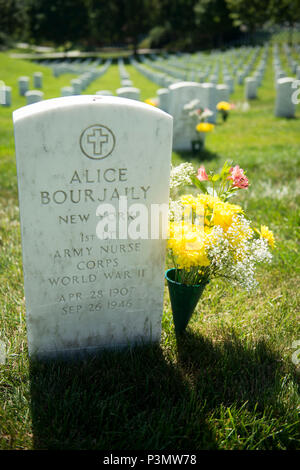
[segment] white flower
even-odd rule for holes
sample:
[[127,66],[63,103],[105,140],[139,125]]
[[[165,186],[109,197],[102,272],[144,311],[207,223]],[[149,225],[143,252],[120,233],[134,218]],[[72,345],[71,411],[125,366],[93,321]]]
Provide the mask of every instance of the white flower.
[[192,164],[190,163],[185,162],[175,167],[171,166],[170,183],[170,187],[171,189],[186,185],[191,185],[192,183],[191,176],[195,174],[195,170]]
[[177,222],[180,222],[182,219],[183,211],[183,207],[180,200],[171,200],[170,198],[169,207],[169,220]]
[[210,109],[206,108],[205,108],[203,112],[202,112],[200,117],[201,119],[205,119],[212,116],[213,114],[213,113]]
[[186,111],[191,111],[197,108],[199,108],[200,104],[200,101],[198,99],[194,99],[184,105],[183,108]]

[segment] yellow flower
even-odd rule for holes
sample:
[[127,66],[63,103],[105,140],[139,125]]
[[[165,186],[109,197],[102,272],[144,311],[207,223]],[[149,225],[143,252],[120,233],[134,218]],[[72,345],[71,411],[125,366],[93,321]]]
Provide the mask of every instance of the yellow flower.
[[170,237],[168,241],[168,246],[172,251],[173,255],[176,259],[176,263],[179,268],[189,271],[193,267],[209,266],[210,262],[207,256],[205,247],[206,243],[206,236],[203,230],[199,227],[192,224],[183,222],[179,223],[170,223]]
[[197,200],[194,196],[189,194],[190,195],[185,195],[181,196],[181,202],[183,206],[187,206],[190,207],[195,210],[197,205]]
[[210,208],[212,209],[215,205],[216,204],[222,201],[216,196],[212,196],[208,194],[198,194],[197,197],[197,204],[203,204],[205,208],[205,209]]
[[152,106],[155,106],[156,108],[157,104],[154,100],[155,99],[147,99],[144,101],[147,105],[148,104]]
[[241,207],[238,205],[234,204],[230,204],[226,202],[225,202],[220,201],[215,204],[213,211],[213,221],[214,225],[218,225],[222,227],[225,231],[229,228],[232,223],[233,216],[239,214],[243,212]]
[[196,126],[196,130],[199,132],[203,132],[205,133],[210,132],[214,129],[214,125],[210,123],[202,122]]
[[222,101],[217,104],[217,109],[219,110],[228,111],[232,108],[231,107],[230,103],[229,103],[225,101]]
[[[219,197],[206,194],[199,194],[197,197],[197,205],[203,204],[205,212],[205,221],[206,225],[219,225],[226,231],[232,223],[232,219],[234,215],[243,213],[242,209],[239,205],[233,204],[229,204],[228,202],[224,202],[219,199]],[[210,222],[208,218],[210,214]]]
[[260,234],[261,238],[263,238],[267,240],[269,244],[272,249],[275,247],[275,241],[274,237],[273,232],[269,230],[267,226],[261,225]]

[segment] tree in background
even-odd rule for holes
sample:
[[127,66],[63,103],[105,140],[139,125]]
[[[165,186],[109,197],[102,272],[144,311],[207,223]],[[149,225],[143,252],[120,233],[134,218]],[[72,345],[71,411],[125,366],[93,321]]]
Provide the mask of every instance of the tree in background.
[[[232,20],[229,15],[229,11],[225,0],[198,0],[194,7],[195,17],[195,21],[197,28],[196,34],[207,42],[207,46],[212,47],[222,47],[224,39],[229,39],[236,31]],[[198,43],[200,41],[195,38]]]
[[94,46],[98,45],[102,46],[115,44],[121,41],[121,32],[122,24],[120,20],[119,8],[118,7],[118,2],[114,1],[100,0],[85,0],[85,5],[87,10],[88,22],[88,33],[86,36],[86,41],[88,46]]
[[27,2],[20,0],[0,0],[0,44],[6,42],[10,38],[21,40],[26,38],[29,33],[29,22]]
[[265,24],[269,19],[269,1],[253,0],[226,0],[227,5],[230,12],[229,15],[232,19],[235,26],[242,28],[244,27],[246,31],[247,30],[252,33]]
[[288,25],[292,30],[300,19],[300,0],[134,0],[0,0],[0,44],[10,39],[25,40],[37,43],[49,42],[61,46],[69,47],[76,46],[89,48],[101,46],[130,45],[136,51],[142,39],[151,47],[167,47],[172,50],[191,50],[202,48],[221,47],[224,41],[236,39],[243,34],[242,31],[253,33],[264,25],[273,24]]
[[297,25],[300,21],[300,0],[270,0],[269,5],[269,10],[273,23],[278,24],[282,24],[286,23],[289,29],[289,43],[292,44],[293,36],[293,32]]
[[61,45],[67,42],[79,42],[85,38],[89,33],[88,28],[88,17],[86,5],[84,0],[28,0],[28,6],[30,22],[30,29],[32,37],[37,41],[53,41],[56,45]]
[[[159,25],[162,28],[164,28],[164,35],[175,48],[176,46],[180,49],[187,48],[191,48],[193,44],[193,37],[196,27],[195,22],[194,7],[198,0],[158,0],[157,5],[157,17],[155,26]],[[163,29],[161,31],[163,35]]]
[[129,42],[133,47],[135,54],[137,51],[138,45],[143,35],[148,33],[155,18],[156,14],[156,8],[157,2],[149,0],[119,0],[118,4],[120,19],[122,22],[122,26],[121,30],[122,34],[122,38],[125,42]]

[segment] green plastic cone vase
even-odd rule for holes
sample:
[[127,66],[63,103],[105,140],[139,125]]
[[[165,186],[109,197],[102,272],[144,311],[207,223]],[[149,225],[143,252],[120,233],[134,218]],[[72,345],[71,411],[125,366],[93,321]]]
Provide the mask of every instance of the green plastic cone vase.
[[168,283],[169,294],[171,303],[175,332],[178,335],[182,334],[185,330],[197,304],[200,297],[209,281],[207,280],[197,285],[193,285],[189,286],[175,281],[176,269],[173,268],[166,271],[165,276]]

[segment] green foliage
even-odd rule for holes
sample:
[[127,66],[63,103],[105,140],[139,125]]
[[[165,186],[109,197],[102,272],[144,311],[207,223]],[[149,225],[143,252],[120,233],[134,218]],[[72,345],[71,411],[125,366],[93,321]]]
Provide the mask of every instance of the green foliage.
[[[230,17],[228,8],[225,0],[200,0],[194,5],[195,21],[198,30],[197,34],[199,43],[199,36],[205,37],[212,42],[211,47],[222,45],[223,39],[232,35],[234,28],[233,22]],[[210,35],[213,30],[214,34]]]
[[9,38],[18,38],[19,40],[26,36],[28,32],[29,19],[28,16],[28,8],[27,1],[23,2],[22,0],[0,0],[0,44],[6,43]]
[[44,0],[30,0],[29,11],[30,32],[36,41],[52,41],[57,44],[61,44],[70,41],[79,41],[83,39],[87,33],[88,19],[87,11],[84,0],[51,0],[51,2]]
[[249,0],[225,0],[230,11],[230,16],[233,20],[236,26],[246,26],[251,32],[267,23],[272,24],[277,23],[283,25],[286,21],[289,25],[293,25],[300,21],[300,5],[299,0],[269,0],[265,1],[255,0],[247,1]]
[[89,49],[97,46],[130,45],[135,51],[140,43],[153,47],[173,47],[178,49],[213,48],[222,47],[224,43],[241,37],[241,29],[252,32],[266,24],[286,24],[293,28],[300,19],[300,5],[298,0],[268,0],[264,2],[257,0],[180,0],[54,0],[0,0],[0,44],[12,39],[25,40],[35,43],[51,43],[61,46],[67,47],[80,45]]

